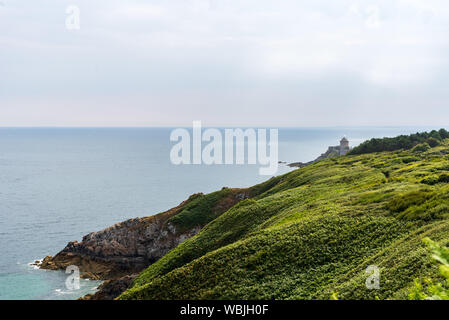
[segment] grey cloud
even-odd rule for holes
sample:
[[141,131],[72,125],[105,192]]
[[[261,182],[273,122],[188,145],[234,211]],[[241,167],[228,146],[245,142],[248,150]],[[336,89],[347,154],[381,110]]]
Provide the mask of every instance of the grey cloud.
[[[0,125],[157,125],[188,124],[194,119],[203,119],[205,124],[240,125],[289,125],[430,124],[447,121],[449,109],[444,106],[449,97],[447,90],[449,5],[442,1],[345,1],[280,1],[254,0],[239,1],[223,0],[89,1],[85,0],[73,1],[81,10],[81,31],[65,30],[66,4],[59,1],[42,0],[32,1],[4,1],[0,9],[0,100]],[[112,110],[109,121],[101,120],[107,108]]]

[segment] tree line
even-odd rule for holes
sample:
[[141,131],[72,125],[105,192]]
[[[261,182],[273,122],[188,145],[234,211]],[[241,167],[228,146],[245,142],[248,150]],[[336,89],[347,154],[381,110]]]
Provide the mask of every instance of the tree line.
[[425,132],[408,135],[401,135],[396,137],[374,138],[366,141],[351,150],[348,154],[355,155],[377,152],[392,151],[403,149],[407,150],[411,149],[420,144],[428,144],[431,148],[439,145],[442,140],[449,138],[449,132],[443,128],[439,130],[433,130],[430,132]]

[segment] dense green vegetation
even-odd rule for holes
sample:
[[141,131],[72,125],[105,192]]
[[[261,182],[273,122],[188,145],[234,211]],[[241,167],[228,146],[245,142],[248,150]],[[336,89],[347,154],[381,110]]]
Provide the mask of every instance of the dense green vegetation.
[[179,232],[182,232],[197,226],[203,226],[216,218],[221,214],[240,201],[246,198],[252,198],[266,191],[279,181],[279,177],[273,178],[261,184],[246,189],[228,188],[225,187],[218,191],[205,195],[201,193],[195,194],[189,197],[177,214],[169,218],[167,222],[173,224]]
[[[443,140],[440,133],[438,144],[420,149],[421,140],[414,146],[395,151],[330,158],[275,178],[247,190],[249,198],[239,202],[222,213],[210,208],[229,196],[225,193],[235,189],[225,189],[213,194],[201,196],[188,207],[186,216],[174,216],[171,221],[185,227],[195,225],[196,216],[209,223],[195,236],[184,242],[142,272],[135,280],[132,287],[121,295],[120,299],[331,299],[408,299],[410,292],[416,292],[414,279],[430,279],[436,282],[441,281],[440,269],[428,259],[428,252],[422,239],[428,237],[444,245],[449,239],[449,180],[449,140]],[[379,266],[380,274],[380,289],[369,289],[364,285],[367,278],[366,270],[369,265]]]
[[188,202],[178,214],[167,220],[177,227],[181,231],[206,224],[214,219],[218,215],[222,212],[215,210],[220,200],[228,196],[232,190],[228,188],[225,188],[221,190],[207,195],[201,194],[197,194],[190,197]]
[[439,263],[439,268],[441,276],[444,278],[444,281],[436,283],[434,283],[432,279],[426,279],[426,284],[423,286],[420,280],[415,280],[415,286],[409,295],[410,300],[449,300],[449,248],[442,246],[428,238],[424,238],[423,242],[427,244],[428,247],[432,253],[432,257],[435,261]]
[[365,142],[354,148],[348,154],[357,155],[376,152],[393,151],[403,149],[408,150],[420,145],[420,146],[414,150],[420,152],[432,147],[436,147],[443,140],[449,138],[449,132],[444,129],[440,129],[439,131],[434,130],[429,133],[425,132],[408,135],[403,135],[391,138],[374,138]]

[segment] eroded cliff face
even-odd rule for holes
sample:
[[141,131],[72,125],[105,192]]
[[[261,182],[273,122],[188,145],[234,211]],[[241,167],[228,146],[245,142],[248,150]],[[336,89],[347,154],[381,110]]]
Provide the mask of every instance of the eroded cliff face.
[[[90,233],[83,237],[81,242],[75,241],[69,242],[65,248],[53,257],[49,256],[43,259],[39,268],[53,270],[63,270],[72,264],[79,268],[81,277],[99,280],[108,280],[99,288],[99,292],[86,298],[101,299],[111,299],[117,296],[129,286],[136,275],[145,268],[159,259],[182,242],[198,233],[207,222],[205,221],[189,228],[181,228],[170,222],[170,218],[182,212],[188,205],[202,197],[208,197],[201,194],[195,194],[178,206],[160,214],[150,217],[130,219],[97,232]],[[224,195],[213,203],[213,209],[218,216],[240,201],[248,197],[248,192],[243,189],[230,189]]]
[[166,221],[181,210],[185,202],[179,206],[161,214],[150,217],[130,219],[97,232],[93,232],[83,237],[81,242],[75,241],[69,242],[65,248],[53,257],[47,257],[42,261],[41,268],[54,270],[63,269],[70,265],[78,265],[82,277],[102,280],[114,278],[133,273],[138,272],[164,255],[171,249],[200,231],[201,225],[179,234],[174,226]]

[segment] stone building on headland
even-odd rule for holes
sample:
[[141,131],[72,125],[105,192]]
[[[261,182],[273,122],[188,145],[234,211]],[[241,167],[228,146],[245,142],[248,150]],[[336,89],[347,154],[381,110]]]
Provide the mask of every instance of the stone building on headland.
[[350,151],[349,140],[345,137],[343,137],[340,141],[340,145],[336,146],[332,146],[328,147],[328,150],[315,160],[315,161],[324,159],[334,157],[334,156],[345,155]]
[[343,137],[340,142],[339,150],[339,154],[342,155],[346,155],[349,151],[350,149],[349,144],[349,140],[345,137]]
[[338,156],[346,155],[351,149],[349,145],[349,140],[345,137],[343,137],[340,141],[340,145],[336,146],[329,146],[327,151],[319,156],[318,158],[314,160],[307,163],[303,163],[299,162],[289,164],[288,166],[293,167],[303,167],[314,162],[321,160]]

